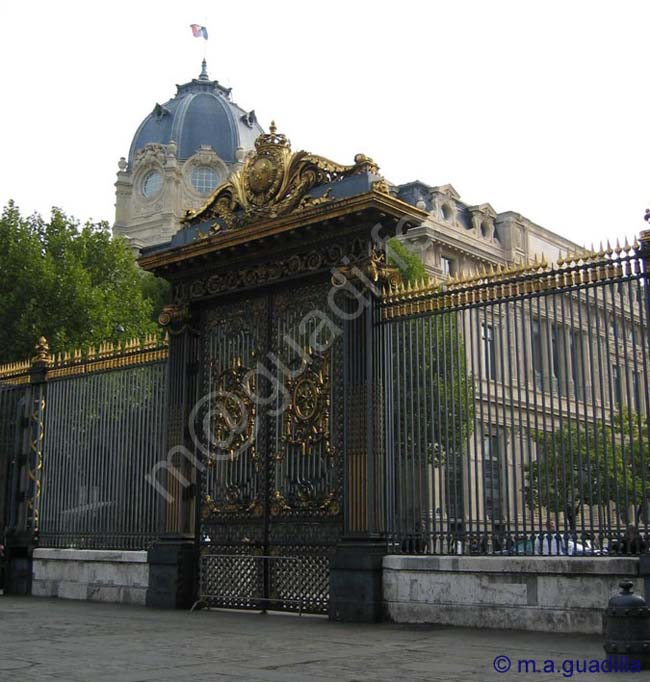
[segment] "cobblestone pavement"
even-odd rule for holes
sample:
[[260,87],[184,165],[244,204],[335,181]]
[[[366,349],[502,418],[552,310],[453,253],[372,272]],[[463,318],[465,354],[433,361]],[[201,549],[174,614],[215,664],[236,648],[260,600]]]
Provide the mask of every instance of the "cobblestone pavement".
[[[108,604],[0,596],[0,679],[21,682],[65,680],[69,682],[165,682],[176,681],[317,682],[478,681],[535,679],[540,680],[567,680],[568,674],[540,672],[547,658],[561,665],[563,660],[605,659],[600,637],[576,636],[451,628],[439,626],[409,627],[390,624],[366,625],[332,623],[321,617],[217,611],[168,611]],[[650,673],[598,675],[574,672],[572,679],[650,680]],[[512,661],[511,673],[498,674],[492,665],[496,656],[508,656]],[[540,673],[530,672],[517,672],[519,659],[536,660]]]

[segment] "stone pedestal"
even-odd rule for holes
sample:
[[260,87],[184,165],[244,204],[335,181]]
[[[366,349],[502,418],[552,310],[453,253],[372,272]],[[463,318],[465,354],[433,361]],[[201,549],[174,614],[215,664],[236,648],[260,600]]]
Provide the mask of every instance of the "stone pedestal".
[[386,552],[385,543],[359,540],[341,541],[331,562],[330,583],[330,599],[329,616],[331,620],[343,622],[362,622],[369,623],[383,620],[382,559]]
[[31,595],[32,573],[32,541],[30,532],[8,533],[5,551],[5,581],[4,590],[6,594],[21,595]]
[[159,608],[171,608],[186,609],[191,608],[197,597],[196,592],[196,573],[198,566],[196,547],[193,539],[173,537],[163,539],[148,551],[149,575],[149,585],[146,597],[146,605]]
[[27,556],[12,556],[10,555],[6,563],[5,576],[5,585],[4,590],[6,594],[19,595],[27,595],[31,594],[32,575],[32,560]]

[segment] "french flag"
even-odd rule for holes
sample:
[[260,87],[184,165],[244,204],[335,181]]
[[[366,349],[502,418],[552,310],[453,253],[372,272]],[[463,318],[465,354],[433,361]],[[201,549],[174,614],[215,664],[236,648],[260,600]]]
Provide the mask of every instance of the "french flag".
[[207,28],[203,26],[196,24],[191,24],[190,27],[192,31],[194,37],[198,38],[202,37],[206,40],[208,39],[208,35]]

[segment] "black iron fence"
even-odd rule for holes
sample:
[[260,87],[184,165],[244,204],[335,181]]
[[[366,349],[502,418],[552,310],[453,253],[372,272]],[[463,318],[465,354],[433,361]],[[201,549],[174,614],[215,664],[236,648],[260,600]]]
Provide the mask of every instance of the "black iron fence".
[[[390,552],[466,554],[564,554],[573,556],[640,553],[650,548],[650,340],[650,294],[646,256],[639,245],[571,256],[552,266],[544,262],[388,290],[363,319],[346,326],[344,387],[346,483],[344,504],[346,532],[386,537]],[[2,523],[9,534],[28,533],[46,547],[133,549],[150,546],[163,529],[163,498],[146,478],[164,458],[168,349],[153,338],[114,349],[106,345],[91,354],[52,358],[43,339],[34,361],[0,369],[0,489],[8,492]],[[373,328],[376,335],[353,332]],[[178,422],[179,410],[167,410]]]
[[0,386],[0,453],[7,479],[1,489],[8,492],[3,526],[9,539],[28,532],[41,547],[112,549],[140,549],[148,547],[161,533],[162,499],[145,477],[164,456],[164,418],[166,387],[166,346],[153,336],[143,341],[132,341],[116,348],[105,345],[90,353],[54,358],[50,356],[44,338],[40,343],[33,363],[23,363],[18,372],[10,367],[3,368]]
[[4,529],[5,525],[10,521],[14,510],[9,501],[15,499],[11,491],[15,489],[17,484],[14,474],[15,469],[13,465],[17,453],[20,449],[20,437],[21,431],[19,427],[24,418],[25,391],[23,387],[15,385],[0,385],[0,529]]
[[386,450],[388,458],[387,507],[391,551],[408,553],[593,555],[637,553],[650,549],[650,511],[649,330],[650,292],[643,258],[637,245],[568,257],[553,267],[544,263],[470,275],[439,286],[431,282],[384,292],[379,330],[385,354],[383,380]]

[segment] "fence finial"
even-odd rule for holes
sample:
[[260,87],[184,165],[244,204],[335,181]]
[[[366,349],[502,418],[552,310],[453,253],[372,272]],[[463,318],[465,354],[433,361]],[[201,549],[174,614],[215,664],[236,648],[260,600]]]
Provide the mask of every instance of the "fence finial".
[[35,347],[36,355],[32,359],[32,366],[41,366],[48,367],[51,363],[51,358],[49,346],[47,340],[44,336],[40,336]]

